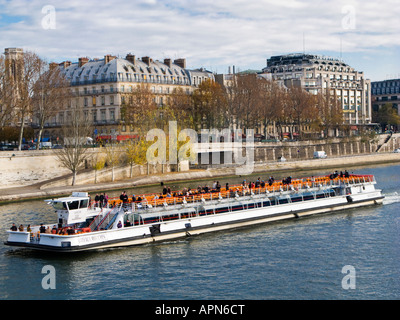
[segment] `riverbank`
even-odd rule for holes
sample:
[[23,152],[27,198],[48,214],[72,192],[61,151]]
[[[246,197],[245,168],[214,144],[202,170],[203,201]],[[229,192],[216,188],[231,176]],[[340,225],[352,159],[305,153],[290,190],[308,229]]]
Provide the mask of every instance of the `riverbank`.
[[[127,189],[142,186],[158,186],[162,183],[189,181],[197,181],[215,179],[224,177],[226,179],[230,177],[237,176],[235,168],[217,168],[215,169],[199,170],[184,172],[175,172],[135,177],[137,178],[114,182],[81,185],[75,186],[62,186],[56,187],[53,185],[46,186],[46,182],[34,185],[4,189],[0,189],[0,203],[4,203],[34,199],[52,198],[57,196],[68,195],[75,191],[98,192]],[[357,166],[391,163],[400,162],[400,154],[396,153],[373,153],[375,154],[349,156],[307,160],[282,162],[260,163],[256,163],[252,174],[272,173],[276,174],[287,171],[298,172],[309,170],[322,170],[327,169],[342,170]]]

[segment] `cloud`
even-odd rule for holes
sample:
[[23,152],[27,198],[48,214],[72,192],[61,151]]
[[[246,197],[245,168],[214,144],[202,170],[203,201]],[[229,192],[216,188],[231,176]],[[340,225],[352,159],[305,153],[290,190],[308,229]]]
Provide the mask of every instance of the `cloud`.
[[321,51],[340,52],[340,42],[344,52],[367,52],[377,47],[386,47],[400,46],[400,27],[398,20],[400,9],[395,0],[371,1],[288,0],[284,1],[260,0],[148,0],[133,1],[115,0],[111,2],[83,1],[64,1],[56,0],[51,3],[56,10],[56,28],[47,30],[42,28],[42,21],[45,16],[42,12],[42,8],[49,3],[37,0],[0,0],[0,44],[3,48],[17,46],[32,50],[50,60],[70,59],[75,61],[79,56],[100,57],[108,53],[124,56],[128,51],[139,56],[148,55],[156,59],[186,57],[189,68],[204,66],[224,73],[230,65],[236,65],[242,68],[264,67],[266,58],[273,54],[278,54],[303,51],[303,38],[307,52]]

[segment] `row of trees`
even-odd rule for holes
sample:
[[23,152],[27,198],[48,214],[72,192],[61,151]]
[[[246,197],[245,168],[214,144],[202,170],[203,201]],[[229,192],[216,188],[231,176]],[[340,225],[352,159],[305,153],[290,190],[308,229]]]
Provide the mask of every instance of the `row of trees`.
[[252,74],[248,75],[235,76],[224,88],[213,80],[204,80],[190,96],[181,88],[175,89],[173,93],[168,96],[166,104],[161,108],[155,104],[155,94],[145,85],[139,86],[130,93],[125,94],[122,105],[122,119],[127,123],[143,132],[155,127],[165,128],[170,120],[178,121],[180,126],[192,128],[196,130],[213,128],[218,129],[228,128],[257,129],[267,137],[269,127],[274,126],[278,132],[282,136],[286,127],[293,133],[296,127],[297,134],[303,137],[303,128],[307,127],[309,132],[316,132],[327,131],[338,128],[343,124],[343,113],[338,99],[329,93],[325,94],[313,95],[298,87],[284,88],[273,82]]
[[0,55],[0,135],[7,139],[11,138],[9,132],[15,131],[16,126],[19,128],[18,142],[19,151],[21,149],[23,138],[33,138],[32,130],[29,130],[30,135],[24,135],[26,126],[31,124],[32,118],[34,118],[38,129],[37,149],[41,140],[43,129],[46,122],[58,112],[64,108],[69,99],[69,87],[68,83],[57,66],[49,64],[33,52],[24,52],[24,53],[11,59],[7,59],[4,55]]

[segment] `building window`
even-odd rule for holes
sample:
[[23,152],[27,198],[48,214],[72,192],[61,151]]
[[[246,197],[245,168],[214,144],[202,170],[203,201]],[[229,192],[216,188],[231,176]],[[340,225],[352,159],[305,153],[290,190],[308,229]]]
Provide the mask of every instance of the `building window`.
[[103,122],[107,121],[106,120],[106,111],[107,110],[104,109],[100,110],[101,120]]
[[84,106],[87,107],[88,105],[88,99],[86,96],[84,99]]
[[113,105],[114,103],[114,96],[110,96],[110,105]]
[[111,121],[115,121],[115,109],[110,109],[109,111],[110,115],[110,119]]

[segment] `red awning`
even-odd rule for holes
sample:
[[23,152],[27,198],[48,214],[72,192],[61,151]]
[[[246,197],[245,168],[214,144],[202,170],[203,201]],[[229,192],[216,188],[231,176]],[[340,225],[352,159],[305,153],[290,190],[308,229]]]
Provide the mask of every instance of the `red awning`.
[[[139,135],[117,135],[116,138],[117,141],[122,141],[131,139],[135,139],[139,138]],[[113,136],[111,135],[100,135],[96,138],[98,139],[105,140],[112,140],[113,138]],[[114,138],[115,140],[115,135]]]
[[356,126],[351,126],[351,128],[349,129],[354,130],[358,130],[358,127]]

